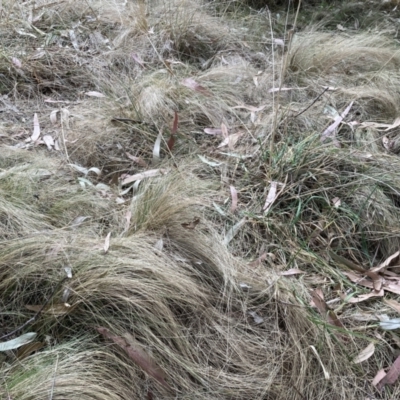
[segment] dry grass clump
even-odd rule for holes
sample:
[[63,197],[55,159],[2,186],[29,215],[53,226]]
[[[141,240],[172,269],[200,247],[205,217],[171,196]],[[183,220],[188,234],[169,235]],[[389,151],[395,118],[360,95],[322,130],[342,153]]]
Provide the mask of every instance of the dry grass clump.
[[115,203],[94,188],[82,187],[79,183],[79,177],[74,175],[69,168],[56,159],[19,149],[8,147],[3,147],[0,159],[0,167],[2,171],[0,175],[0,197],[3,211],[1,220],[3,225],[2,235],[10,239],[14,236],[23,236],[27,234],[51,229],[57,227],[62,228],[75,225],[78,218],[91,219],[91,229],[95,229],[97,222],[102,222],[96,227],[102,231],[104,225],[115,219],[115,213],[111,210]]
[[11,366],[4,371],[4,379],[0,395],[6,397],[12,396],[23,400],[48,398],[50,394],[54,398],[66,398],[64,397],[98,400],[131,398],[139,389],[137,383],[138,377],[130,367],[114,354],[107,347],[93,344],[93,337],[76,337],[78,338],[59,344],[49,346],[35,357],[24,360],[24,368],[20,369]]
[[367,34],[360,34],[349,37],[345,35],[324,33],[319,32],[313,34],[309,33],[302,40],[300,35],[294,42],[289,57],[289,69],[292,79],[301,86],[314,85],[324,85],[334,87],[336,91],[350,99],[364,99],[359,106],[362,118],[396,118],[398,110],[398,76],[394,73],[400,64],[400,54],[396,45],[382,34],[371,35]]
[[111,41],[120,33],[120,29],[115,29],[115,24],[120,26],[124,22],[129,23],[130,13],[126,14],[126,2],[120,1],[108,2],[93,0],[83,3],[78,1],[56,2],[45,0],[37,2],[31,7],[12,1],[4,1],[2,6],[4,15],[0,25],[0,33],[2,37],[2,47],[0,55],[0,73],[6,78],[1,80],[0,91],[16,90],[20,95],[31,96],[43,95],[73,99],[83,91],[93,89],[96,83],[95,76],[111,65],[103,55],[110,50]]
[[[194,75],[190,72],[180,72],[179,76],[170,77],[164,72],[157,71],[143,79],[131,88],[133,98],[136,99],[133,108],[134,112],[138,112],[140,118],[147,122],[153,122],[160,126],[171,124],[174,110],[178,110],[182,116],[182,128],[188,133],[195,128],[204,127],[219,127],[222,120],[239,123],[232,108],[245,102],[251,95],[251,85],[252,73],[256,73],[244,61],[240,66],[217,66],[202,74]],[[193,90],[184,83],[189,79],[195,81],[201,88],[197,90]]]
[[[173,394],[147,380],[142,380],[142,372],[132,365],[126,355],[113,346],[101,347],[94,344],[95,336],[83,340],[83,334],[100,326],[106,327],[116,335],[124,336],[133,345],[143,347],[167,373],[167,380],[175,393],[184,398],[186,393],[195,394],[204,398],[233,398],[293,397],[293,387],[305,394],[322,393],[338,398],[345,389],[339,370],[333,363],[327,363],[337,387],[323,386],[314,379],[312,386],[308,380],[311,374],[319,374],[319,368],[314,368],[304,353],[304,348],[311,335],[316,342],[325,338],[306,317],[304,311],[294,311],[293,296],[287,293],[287,286],[273,283],[276,277],[270,276],[270,290],[241,292],[231,272],[236,262],[222,247],[218,247],[218,257],[214,256],[213,246],[208,246],[210,254],[205,252],[210,240],[193,233],[190,250],[183,251],[178,240],[168,239],[162,252],[153,247],[158,238],[154,235],[136,234],[125,239],[112,238],[108,254],[96,247],[102,242],[76,234],[59,233],[11,242],[2,248],[0,264],[3,308],[6,314],[20,310],[20,321],[32,315],[32,311],[22,311],[25,305],[42,304],[62,275],[63,267],[68,263],[72,268],[73,277],[56,292],[49,307],[32,327],[41,337],[48,333],[56,343],[55,347],[32,355],[23,362],[23,369],[14,366],[4,370],[4,393],[24,398],[34,391],[35,398],[45,398],[53,382],[60,396],[73,396],[75,383],[79,387],[81,380],[76,373],[86,376],[89,383],[85,392],[89,398],[97,398],[96,387],[112,374],[111,387],[121,384],[120,397],[127,398],[127,380],[133,398],[150,391],[159,398],[175,398]],[[248,311],[255,311],[265,319],[258,327],[248,315]],[[81,361],[89,352],[96,361],[92,367]],[[70,307],[60,311],[61,302],[67,290]],[[324,359],[328,360],[329,349],[321,347],[318,351]],[[247,276],[246,284],[260,286],[256,281]],[[24,392],[23,384],[31,386],[29,392]],[[212,271],[220,271],[214,278]],[[221,274],[221,268],[230,273]],[[307,331],[307,337],[299,333]],[[81,345],[73,345],[77,339]]]
[[132,12],[133,20],[126,18],[123,22],[123,26],[119,34],[114,40],[116,50],[125,52],[125,57],[132,52],[140,55],[145,63],[162,63],[170,58],[174,58],[194,64],[200,65],[216,54],[219,50],[240,46],[236,40],[236,33],[234,29],[229,29],[228,24],[221,24],[221,20],[212,15],[212,5],[206,2],[195,2],[191,0],[176,0],[170,1],[158,0],[147,4],[141,1],[134,5],[128,12]]

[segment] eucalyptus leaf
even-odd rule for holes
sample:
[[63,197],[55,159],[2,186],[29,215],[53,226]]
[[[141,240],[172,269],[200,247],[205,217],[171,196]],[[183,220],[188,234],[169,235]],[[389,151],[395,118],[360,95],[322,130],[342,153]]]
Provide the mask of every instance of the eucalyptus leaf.
[[0,351],[6,351],[16,349],[28,343],[32,342],[35,337],[36,337],[36,333],[32,332],[31,332],[24,334],[14,339],[5,342],[1,342],[0,345]]
[[400,327],[400,318],[396,318],[394,319],[390,319],[385,321],[381,321],[379,324],[382,329],[387,330],[392,330],[399,329]]

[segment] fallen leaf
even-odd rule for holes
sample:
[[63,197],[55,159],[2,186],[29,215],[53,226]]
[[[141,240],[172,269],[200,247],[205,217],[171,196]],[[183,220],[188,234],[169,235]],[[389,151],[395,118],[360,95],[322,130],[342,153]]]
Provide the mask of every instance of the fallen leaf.
[[121,183],[122,186],[126,185],[135,181],[145,179],[143,178],[156,177],[162,175],[168,174],[168,170],[164,169],[151,169],[153,170],[149,170],[133,175],[128,175]]
[[211,94],[209,90],[202,86],[193,79],[191,78],[187,78],[182,81],[181,80],[181,84],[193,90],[201,93],[206,96],[211,96]]
[[221,131],[224,138],[228,138],[229,136],[229,134],[227,126],[223,123],[221,123]]
[[284,87],[280,88],[278,87],[276,88],[272,88],[268,90],[268,93],[271,93],[283,91],[289,91],[293,90],[306,89],[305,87],[297,88],[290,88]]
[[263,207],[263,211],[265,212],[269,212],[268,211],[276,199],[277,196],[276,195],[278,182],[274,181],[272,181],[270,185],[270,188],[268,193],[267,198]]
[[299,270],[301,269],[293,268],[292,269],[288,269],[290,270],[280,272],[280,275],[284,276],[288,276],[300,274],[304,274],[306,272]]
[[73,103],[74,104],[78,104],[82,102],[80,101],[73,102],[66,100],[54,100],[50,98],[45,98],[44,101],[46,103],[64,103],[69,104]]
[[[368,288],[374,289],[374,283],[370,280],[367,279],[360,274],[358,274],[351,272],[343,272],[343,274],[347,276],[351,281]],[[396,294],[400,294],[400,277],[392,281],[388,277],[382,281],[382,277],[381,280],[382,284],[382,288],[384,291],[388,291]]]
[[392,330],[399,329],[400,327],[400,318],[393,318],[395,319],[390,319],[382,321],[379,322],[380,327],[385,330]]
[[253,319],[256,325],[258,325],[264,322],[264,319],[257,314],[257,313],[253,311],[249,311],[248,313]]
[[[321,85],[322,88],[327,90],[328,91],[335,91],[339,88],[335,87],[325,86]],[[306,87],[305,87],[301,89],[306,89]]]
[[160,153],[162,137],[162,131],[161,129],[156,139],[153,149],[153,161],[158,161],[160,158]]
[[50,114],[50,120],[53,125],[57,123],[57,112],[58,114],[59,110],[52,110]]
[[195,227],[199,224],[200,220],[200,218],[199,217],[195,217],[191,222],[187,223],[182,223],[181,226],[186,229],[191,229],[189,230],[195,229]]
[[161,237],[156,243],[154,246],[158,251],[162,251],[163,249],[163,240]]
[[327,129],[325,129],[321,136],[321,141],[324,141],[326,138],[331,137],[335,138],[335,133],[336,129],[340,124],[346,116],[350,110],[354,102],[352,101],[346,108],[342,113],[342,114],[336,117],[334,123],[330,125]]
[[382,139],[382,143],[385,149],[389,151],[390,150],[392,149],[393,145],[393,141],[390,140],[387,136],[383,136]]
[[383,283],[383,278],[376,273],[373,269],[371,270],[367,270],[352,261],[333,252],[330,252],[331,257],[337,262],[338,262],[353,270],[358,272],[362,274],[362,275],[366,275],[372,279],[373,288],[377,292],[381,290]]
[[34,142],[35,142],[39,139],[40,135],[40,127],[37,113],[34,114],[33,124],[34,128],[33,133],[31,136],[31,140]]
[[385,377],[386,373],[384,369],[380,369],[373,379],[372,384],[375,388],[379,382]]
[[100,169],[96,167],[92,167],[88,169],[75,164],[67,164],[77,171],[83,173],[84,175],[88,175],[90,173],[88,172],[93,172],[97,174],[99,176],[101,175],[101,171]]
[[71,279],[72,277],[72,268],[67,266],[64,267],[64,272],[65,272],[68,279]]
[[273,38],[273,43],[279,46],[285,47],[284,46],[284,40],[279,38]]
[[213,135],[218,135],[222,134],[222,130],[219,128],[205,128],[204,131],[206,134]]
[[240,283],[239,286],[243,291],[247,291],[251,289],[253,287],[245,283]]
[[396,128],[400,126],[400,117],[397,117],[394,121],[393,123],[386,127],[385,131],[388,131],[392,129]]
[[36,337],[36,333],[32,332],[30,332],[8,341],[4,342],[0,342],[0,351],[6,351],[15,349],[20,347],[28,343],[32,342],[35,337]]
[[382,263],[378,266],[374,268],[371,269],[371,271],[375,272],[379,272],[382,270],[391,266],[398,261],[400,253],[400,251],[397,251],[389,257]]
[[223,241],[224,246],[225,245],[228,245],[230,242],[239,231],[244,224],[248,221],[246,217],[244,217],[230,229],[228,231]]
[[104,253],[107,253],[110,245],[111,232],[109,232],[106,237],[104,245]]
[[397,294],[400,294],[400,281],[392,282],[385,281],[384,286],[383,284],[383,288],[386,292],[387,291]]
[[16,357],[20,360],[21,360],[27,357],[31,354],[40,349],[44,347],[45,344],[42,342],[31,342],[20,347],[16,353]]
[[166,375],[164,371],[159,366],[143,349],[138,343],[131,343],[125,338],[118,336],[113,335],[107,328],[102,327],[98,327],[97,330],[100,334],[106,338],[111,340],[123,349],[131,359],[149,375],[152,377],[163,386],[168,389],[172,389],[166,381]]
[[377,387],[380,391],[386,384],[392,385],[396,382],[400,374],[400,356],[398,356],[386,374],[380,382],[378,383]]
[[230,210],[233,214],[237,208],[238,204],[238,196],[236,188],[234,186],[230,186],[230,190],[232,199],[232,202]]
[[55,145],[55,143],[53,137],[50,135],[44,135],[42,139],[43,141],[46,145],[48,149],[48,150],[52,150],[52,149]]
[[[328,306],[324,299],[323,293],[321,289],[317,288],[311,293],[312,297],[311,306],[315,306],[317,308],[321,315],[325,317],[327,321],[330,325],[335,326],[343,330],[346,330],[343,324],[332,310],[329,310]],[[333,333],[340,339],[347,342],[347,337],[343,335],[338,332]]]
[[336,197],[332,199],[332,203],[335,208],[339,208],[341,204],[341,202],[340,198]]
[[373,355],[375,351],[375,347],[374,343],[371,343],[354,358],[353,363],[357,364],[367,360],[368,359]]
[[[359,303],[367,300],[371,298],[378,297],[383,297],[384,295],[384,290],[382,289],[379,291],[373,291],[369,293],[353,297],[350,298],[345,300],[348,303],[354,304],[355,303]],[[344,299],[347,297],[346,295],[342,294],[341,293],[341,298]]]
[[140,166],[145,167],[143,168],[148,168],[148,164],[140,157],[138,157],[134,156],[127,152],[125,153],[128,158]]
[[400,117],[397,117],[392,124],[386,124],[382,123],[370,122],[367,121],[360,124],[360,126],[366,128],[370,128],[368,127],[374,128],[378,130],[381,128],[385,128],[384,131],[388,131],[397,127],[400,126]]
[[73,220],[71,224],[72,227],[75,228],[76,228],[84,222],[85,220],[90,218],[90,216],[79,216]]
[[22,68],[22,64],[21,62],[18,58],[14,57],[12,57],[12,63],[16,68],[20,69]]
[[355,272],[351,272],[343,271],[345,272],[341,272],[346,276],[353,282],[362,286],[373,289],[373,287],[374,289],[373,282],[365,278],[363,275],[354,273]]
[[202,162],[212,167],[217,167],[221,165],[222,165],[222,163],[214,162],[209,160],[205,157],[201,155],[198,155],[198,156]]
[[318,288],[311,293],[312,300],[311,305],[316,307],[320,313],[322,315],[326,315],[327,311],[328,311],[328,307],[324,299],[322,289]]
[[92,97],[102,98],[106,97],[105,95],[99,92],[95,91],[88,91],[90,92],[85,92],[86,95]]
[[222,147],[227,146],[231,149],[233,148],[243,133],[241,132],[237,133],[235,133],[230,135],[223,140],[217,147],[217,148],[221,148]]
[[[340,328],[344,330],[345,330],[345,328],[343,324],[339,319],[332,309],[327,312],[327,321],[332,325]],[[343,335],[337,335],[343,339],[344,338]]]
[[384,299],[384,302],[390,306],[393,309],[399,313],[400,313],[400,303],[397,302],[397,301],[389,299]]

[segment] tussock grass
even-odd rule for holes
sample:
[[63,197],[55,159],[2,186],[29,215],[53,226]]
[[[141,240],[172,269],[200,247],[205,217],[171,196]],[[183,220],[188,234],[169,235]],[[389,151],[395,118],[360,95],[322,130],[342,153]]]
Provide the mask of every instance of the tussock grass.
[[[370,383],[378,370],[391,365],[398,338],[375,328],[381,314],[394,315],[380,297],[354,305],[340,298],[338,290],[350,298],[369,291],[347,279],[341,257],[367,269],[382,262],[398,250],[400,243],[398,127],[384,131],[376,123],[392,124],[398,116],[400,58],[390,30],[376,33],[326,31],[321,24],[296,32],[291,41],[286,19],[258,6],[258,2],[137,1],[37,2],[35,7],[4,0],[0,28],[0,92],[5,114],[0,140],[0,335],[37,332],[36,343],[0,355],[0,399],[130,399],[134,398],[183,399],[299,399],[396,398],[400,392],[398,383],[379,393]],[[147,355],[166,374],[164,386],[111,339],[99,334],[98,327],[109,329],[112,335]],[[331,325],[310,303],[315,288],[320,288],[343,326]],[[30,141],[33,113],[39,113],[41,133],[57,140],[59,151]],[[352,106],[334,135],[321,142],[321,134],[352,101]],[[125,176],[161,168],[160,175],[122,186]],[[223,134],[209,135],[204,128],[221,129],[241,136],[236,143],[222,147]],[[354,365],[353,358],[372,341],[376,352],[366,361]],[[262,211],[272,183],[278,182],[278,194],[267,212]],[[179,115],[175,143],[169,146],[175,115]],[[295,267],[305,273],[284,277],[282,273]],[[238,206],[233,206],[231,185],[238,193]],[[161,137],[160,152],[154,145]]]
[[63,344],[54,346],[42,352],[36,357],[25,360],[25,368],[19,370],[11,367],[5,371],[4,377],[13,376],[3,388],[3,396],[13,395],[21,399],[33,399],[46,398],[51,394],[54,398],[67,396],[85,399],[115,399],[128,398],[134,395],[139,388],[136,384],[138,377],[130,367],[103,345],[93,346],[93,337],[80,337],[73,340],[67,341]]
[[[1,199],[3,212],[4,229],[1,233],[9,237],[25,235],[29,232],[33,233],[55,228],[63,228],[72,224],[76,218],[84,216],[92,219],[91,228],[97,227],[101,232],[106,221],[115,221],[115,214],[110,207],[110,201],[101,196],[99,192],[93,189],[81,187],[77,184],[71,186],[71,182],[75,179],[69,167],[54,158],[44,157],[38,153],[30,153],[25,150],[16,149],[9,147],[3,147],[0,164],[5,167],[0,176]],[[99,225],[98,221],[103,221]]]

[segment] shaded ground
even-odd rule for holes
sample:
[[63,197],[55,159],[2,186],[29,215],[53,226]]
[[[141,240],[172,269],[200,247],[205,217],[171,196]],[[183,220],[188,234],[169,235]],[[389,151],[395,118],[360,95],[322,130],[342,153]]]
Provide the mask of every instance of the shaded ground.
[[400,339],[394,328],[400,311],[400,277],[398,273],[400,238],[399,118],[400,90],[398,31],[399,13],[396,2],[305,2],[301,5],[272,2],[269,9],[259,2],[164,0],[127,2],[117,0],[2,2],[0,17],[0,338],[1,399],[389,399],[399,396],[398,372]]

